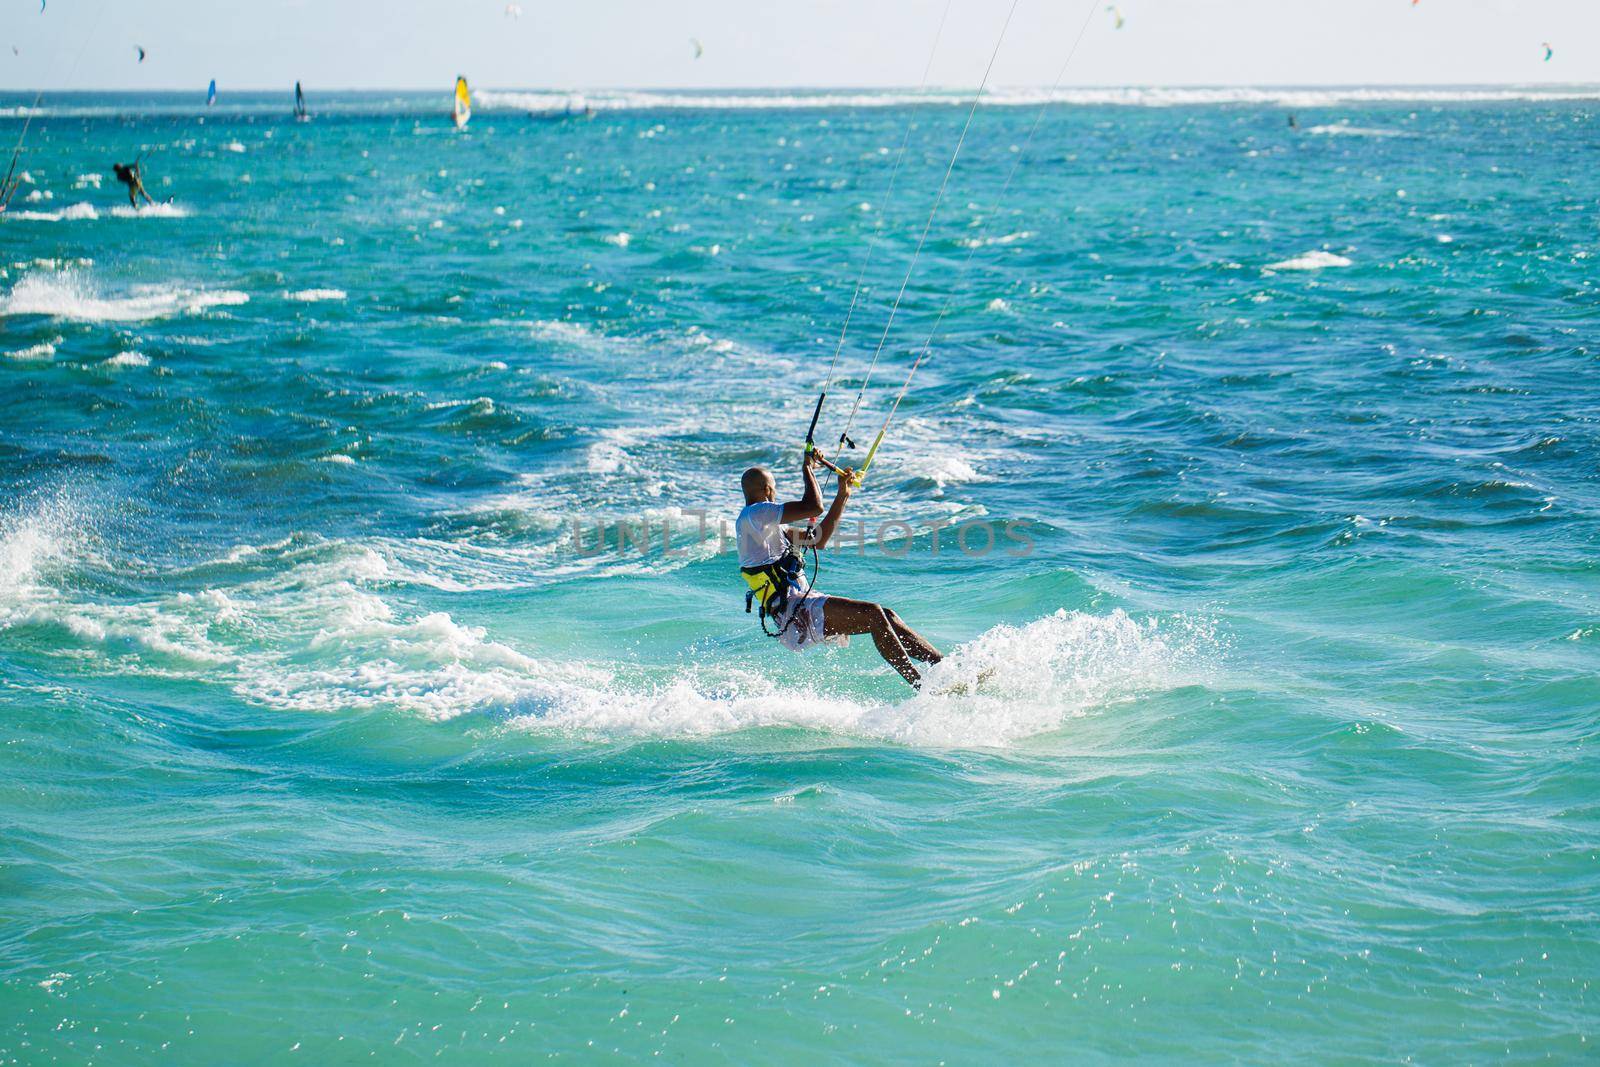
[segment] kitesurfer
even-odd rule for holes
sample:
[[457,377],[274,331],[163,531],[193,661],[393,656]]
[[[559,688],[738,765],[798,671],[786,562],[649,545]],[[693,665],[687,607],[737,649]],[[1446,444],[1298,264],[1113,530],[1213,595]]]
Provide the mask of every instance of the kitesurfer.
[[[800,500],[777,504],[775,480],[767,469],[756,466],[745,471],[741,481],[745,504],[735,524],[742,572],[751,588],[750,599],[760,598],[764,630],[769,618],[778,628],[776,635],[789,650],[801,651],[835,638],[840,644],[855,634],[870,634],[880,655],[913,687],[920,687],[921,677],[912,661],[939,663],[943,656],[888,608],[872,602],[822,594],[811,589],[799,553],[806,549],[823,550],[832,538],[854,486],[854,471],[841,469],[838,490],[825,516],[814,467],[826,462],[819,449],[809,448],[801,467],[806,491]],[[785,525],[813,520],[822,515],[822,521],[812,530],[787,529]]]
[[132,164],[126,165],[119,163],[114,163],[114,172],[117,179],[127,187],[130,203],[136,210],[139,206],[138,197],[142,196],[147,203],[154,205],[155,201],[148,193],[143,184],[140,168],[138,161]]

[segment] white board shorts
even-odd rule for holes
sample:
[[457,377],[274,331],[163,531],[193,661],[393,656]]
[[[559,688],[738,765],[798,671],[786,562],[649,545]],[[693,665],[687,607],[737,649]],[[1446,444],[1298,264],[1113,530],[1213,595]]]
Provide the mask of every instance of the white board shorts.
[[825,643],[841,646],[848,643],[848,637],[825,637],[825,606],[828,599],[826,595],[808,591],[803,596],[791,598],[789,610],[777,624],[782,630],[779,640],[784,646],[792,651],[800,652],[819,647]]

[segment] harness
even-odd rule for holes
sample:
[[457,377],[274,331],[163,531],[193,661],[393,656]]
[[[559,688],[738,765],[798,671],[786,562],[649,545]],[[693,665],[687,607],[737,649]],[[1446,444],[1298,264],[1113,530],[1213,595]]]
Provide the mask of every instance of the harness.
[[749,588],[746,594],[746,614],[759,603],[758,617],[763,631],[770,637],[781,637],[795,619],[793,615],[774,632],[767,625],[767,619],[781,620],[788,611],[792,597],[805,591],[799,580],[805,575],[804,558],[791,545],[784,555],[768,563],[753,567],[741,567],[740,571]]

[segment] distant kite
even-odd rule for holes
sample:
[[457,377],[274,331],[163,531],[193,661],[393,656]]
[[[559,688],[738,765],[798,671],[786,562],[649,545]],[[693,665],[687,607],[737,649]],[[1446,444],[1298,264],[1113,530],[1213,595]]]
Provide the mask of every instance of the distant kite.
[[141,46],[135,46],[138,53],[138,62],[140,63],[144,62],[146,55],[146,50]]
[[694,50],[694,59],[700,59],[704,51],[702,43],[696,38],[690,37],[689,42]]
[[1553,47],[1548,43],[1542,43],[1545,50],[1544,62],[1549,62],[1553,57]]
[[510,18],[519,19],[523,15],[523,10],[520,4],[512,3],[508,3],[504,10],[505,15]]
[[41,0],[41,6],[40,13],[43,14],[46,8],[47,0]]
[[1125,25],[1125,19],[1118,6],[1114,5],[1107,5],[1106,10],[1114,15],[1115,23],[1115,28],[1120,30]]

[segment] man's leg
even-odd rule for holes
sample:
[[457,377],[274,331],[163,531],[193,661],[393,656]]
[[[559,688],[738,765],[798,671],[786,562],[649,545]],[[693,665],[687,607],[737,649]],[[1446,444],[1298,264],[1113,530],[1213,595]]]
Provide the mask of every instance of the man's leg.
[[908,626],[892,609],[884,608],[883,612],[907,653],[915,659],[931,664],[942,662],[942,654],[928,642]]
[[887,614],[880,606],[874,603],[829,595],[824,610],[824,636],[848,636],[860,634],[870,634],[881,656],[913,687],[920,687],[921,679]]

